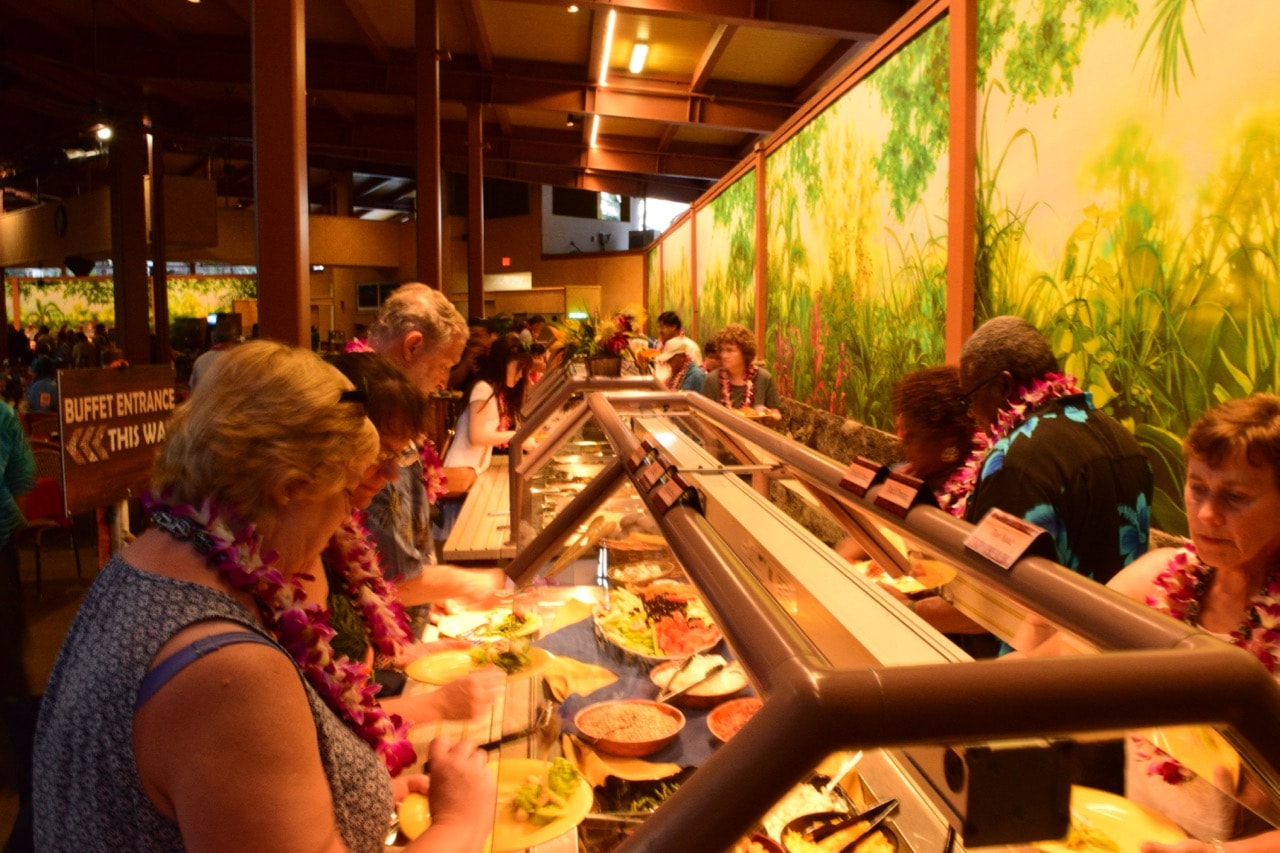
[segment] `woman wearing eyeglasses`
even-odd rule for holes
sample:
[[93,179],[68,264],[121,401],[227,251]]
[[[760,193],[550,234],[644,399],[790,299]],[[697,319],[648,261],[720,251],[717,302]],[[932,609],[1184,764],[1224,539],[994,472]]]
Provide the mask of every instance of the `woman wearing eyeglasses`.
[[[400,470],[416,463],[420,455],[416,441],[428,416],[429,400],[397,365],[376,353],[362,352],[336,356],[331,362],[352,381],[379,436],[379,452],[358,483],[346,493],[353,512],[363,511],[382,488],[400,476]],[[412,697],[379,697],[384,708],[419,725],[443,719],[471,719],[488,711],[504,685],[504,674],[495,666],[474,672],[438,690]],[[479,604],[485,605],[504,579],[492,572],[433,566],[421,575],[398,583],[392,590],[401,604],[429,600],[442,592],[472,599],[474,582],[480,584]],[[337,633],[331,643],[336,652],[373,665],[373,653],[367,623],[340,588],[341,581],[326,562],[324,577],[328,588],[316,591],[330,603],[330,625]],[[471,648],[467,642],[446,640],[430,644],[417,643],[402,649],[391,661],[401,666],[425,654],[450,648]],[[452,585],[438,576],[444,572],[459,581]],[[417,589],[429,578],[431,589],[424,591]]]

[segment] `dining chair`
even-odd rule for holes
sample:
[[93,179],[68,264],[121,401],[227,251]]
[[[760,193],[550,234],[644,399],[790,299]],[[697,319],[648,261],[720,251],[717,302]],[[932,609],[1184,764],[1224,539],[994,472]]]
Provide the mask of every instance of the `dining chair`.
[[19,541],[29,540],[34,544],[37,600],[42,596],[42,541],[45,533],[54,530],[66,530],[75,560],[77,578],[82,577],[82,565],[74,530],[74,521],[65,511],[63,470],[60,451],[53,447],[33,447],[32,452],[36,462],[36,479],[34,488],[16,498],[26,520],[26,527],[17,534]]
[[46,440],[55,440],[59,429],[59,419],[57,413],[43,412],[27,412],[22,415],[23,424],[29,436]]

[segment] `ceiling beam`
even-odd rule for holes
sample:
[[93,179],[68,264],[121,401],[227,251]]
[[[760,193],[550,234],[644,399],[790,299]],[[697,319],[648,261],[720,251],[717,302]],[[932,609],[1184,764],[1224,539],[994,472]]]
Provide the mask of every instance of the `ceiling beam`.
[[147,32],[160,41],[166,44],[176,46],[182,41],[177,32],[172,29],[155,15],[142,13],[130,3],[117,0],[106,0],[106,3],[135,26]]
[[379,32],[375,23],[361,0],[343,0],[343,5],[355,23],[361,35],[362,40],[373,56],[380,61],[385,62],[389,60],[390,54],[388,47]]
[[323,105],[335,114],[340,119],[346,122],[352,122],[356,120],[356,113],[347,107],[336,93],[330,92],[320,92],[313,95],[318,104]]
[[488,71],[493,69],[494,59],[492,46],[480,7],[479,0],[457,0],[464,24],[475,51],[475,55],[482,69]]
[[720,23],[707,44],[694,69],[689,90],[695,93],[703,91],[709,80],[716,65],[727,49],[738,27]]
[[[558,113],[599,113],[606,116],[699,125],[746,133],[771,133],[799,106],[790,99],[791,93],[780,88],[745,84],[707,85],[708,92],[690,94],[687,84],[636,80],[599,89],[583,79],[581,65],[497,60],[493,71],[482,70],[479,57],[455,57],[441,68],[441,101],[543,109]],[[174,81],[247,87],[250,67],[247,47],[207,43],[203,45],[155,51],[131,51],[121,44],[103,45],[115,58],[117,75],[139,76],[150,89],[161,92]],[[328,90],[339,93],[413,95],[412,57],[393,54],[390,63],[361,61],[323,49],[307,50],[307,90],[316,95]],[[41,55],[39,45],[24,50],[0,52],[0,58],[12,58],[13,63],[44,62],[44,69],[56,69],[83,86],[85,73]]]
[[0,0],[0,6],[10,14],[24,19],[48,32],[65,43],[73,43],[77,38],[77,31],[61,17],[49,10],[45,4],[28,0]]
[[[236,17],[241,20],[247,28],[251,28],[252,24],[252,15],[251,4],[252,0],[214,0],[229,10]],[[204,0],[204,2],[209,2],[209,0]]]
[[841,40],[836,43],[827,54],[818,61],[796,85],[792,91],[792,100],[799,104],[805,103],[819,91],[837,70],[851,60],[871,42],[848,40]]
[[[912,0],[808,0],[802,2],[762,2],[758,0],[587,0],[577,5],[595,13],[613,8],[621,13],[676,17],[765,29],[858,40],[874,38],[893,24],[913,5]],[[509,0],[515,2],[537,5],[564,7],[564,0]]]

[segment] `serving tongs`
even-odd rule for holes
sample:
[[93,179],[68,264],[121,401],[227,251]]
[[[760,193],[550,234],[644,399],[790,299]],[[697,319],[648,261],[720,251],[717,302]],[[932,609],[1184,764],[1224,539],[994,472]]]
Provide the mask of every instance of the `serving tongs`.
[[669,690],[670,685],[684,668],[679,671],[668,680],[667,687],[662,690],[656,698],[656,701],[664,703],[672,699],[680,696],[708,681],[726,668],[727,663],[719,663],[710,668],[702,677],[679,689],[673,691]]
[[815,844],[843,830],[862,822],[868,823],[864,831],[841,848],[839,853],[852,853],[856,847],[878,829],[899,804],[898,798],[891,798],[862,812],[854,814],[832,811],[804,815],[794,819],[784,826],[783,833],[792,832]]

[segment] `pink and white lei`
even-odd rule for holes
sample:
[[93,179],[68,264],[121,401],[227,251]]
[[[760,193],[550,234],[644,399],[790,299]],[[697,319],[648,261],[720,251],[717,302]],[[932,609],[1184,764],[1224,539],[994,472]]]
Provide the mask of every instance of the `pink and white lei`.
[[[186,520],[200,529],[195,536],[197,549],[225,582],[253,596],[265,627],[296,661],[307,680],[327,704],[381,756],[393,776],[416,761],[415,751],[408,739],[408,724],[397,715],[387,713],[376,699],[377,688],[368,666],[334,654],[330,641],[335,633],[329,624],[329,613],[322,603],[307,601],[302,582],[312,577],[299,575],[286,578],[275,565],[277,554],[262,552],[262,541],[253,525],[241,522],[207,501],[198,508],[187,505],[172,506],[153,498],[146,502],[150,511]],[[369,626],[371,642],[379,652],[393,656],[409,639],[408,622],[401,604],[388,597],[390,592],[360,513],[342,523],[326,549],[334,571],[343,578],[343,590]]]
[[1030,389],[1022,389],[999,411],[996,421],[988,430],[975,433],[973,450],[964,464],[952,474],[942,488],[940,497],[944,506],[953,516],[964,518],[967,503],[977,484],[982,467],[992,449],[1022,425],[1027,418],[1028,412],[1056,399],[1083,393],[1073,376],[1049,372],[1042,378],[1034,380]]
[[[1153,580],[1154,590],[1146,599],[1147,605],[1180,621],[1193,625],[1197,624],[1204,596],[1216,570],[1199,559],[1192,544],[1188,542],[1173,555],[1165,569]],[[1241,624],[1230,636],[1230,642],[1254,654],[1269,672],[1275,673],[1280,656],[1280,571],[1270,573],[1259,593],[1252,597]],[[1143,737],[1134,736],[1135,758],[1147,762],[1147,774],[1161,777],[1168,784],[1182,784],[1194,778],[1195,774]]]
[[[758,365],[752,364],[747,368],[745,378],[746,382],[743,401],[741,408],[752,408],[755,395],[755,379],[759,370]],[[731,382],[727,371],[722,368],[720,372],[721,396],[722,403],[727,407],[733,408],[731,396]]]
[[422,479],[429,504],[435,504],[439,498],[447,492],[447,478],[444,472],[443,464],[434,444],[430,439],[425,439],[420,449],[420,457],[422,465]]
[[[1188,624],[1196,624],[1203,596],[1216,570],[1200,561],[1192,544],[1188,543],[1177,551],[1166,568],[1154,581],[1155,590],[1146,600],[1150,606]],[[1252,597],[1241,624],[1231,635],[1230,641],[1253,654],[1269,672],[1275,673],[1280,657],[1280,570],[1270,574],[1259,593]]]

